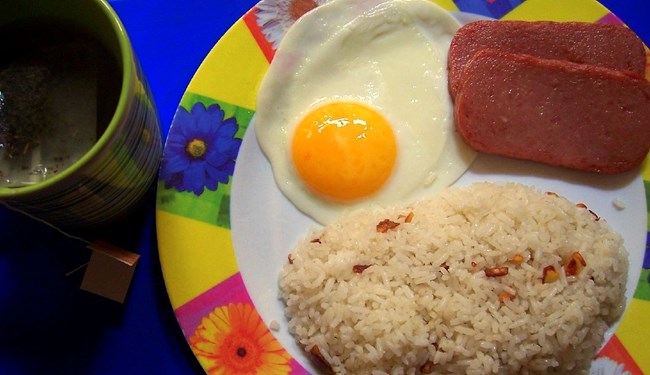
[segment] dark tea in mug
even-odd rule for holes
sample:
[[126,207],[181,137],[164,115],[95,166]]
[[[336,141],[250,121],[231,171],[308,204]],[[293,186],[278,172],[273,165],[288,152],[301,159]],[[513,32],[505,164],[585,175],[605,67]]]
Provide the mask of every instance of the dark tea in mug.
[[110,122],[118,102],[122,81],[120,64],[102,43],[80,27],[52,19],[36,18],[9,23],[0,28],[0,35],[15,35],[15,38],[3,38],[3,51],[0,57],[0,187],[17,187],[35,184],[55,175],[82,157],[97,141]]

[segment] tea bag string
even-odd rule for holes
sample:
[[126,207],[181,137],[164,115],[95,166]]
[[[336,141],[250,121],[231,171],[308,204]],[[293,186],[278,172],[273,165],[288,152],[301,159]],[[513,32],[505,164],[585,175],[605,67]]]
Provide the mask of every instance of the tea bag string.
[[[60,228],[53,224],[47,221],[40,218],[34,216],[26,212],[15,207],[11,206],[5,202],[0,202],[5,207],[12,211],[22,214],[55,230],[61,234],[71,239],[77,240],[82,242],[88,246],[91,242],[83,238],[69,234]],[[82,269],[87,266],[90,262],[85,262],[77,267],[65,273],[66,277]]]
[[91,242],[83,238],[69,234],[55,225],[47,221],[40,218],[34,216],[26,212],[15,207],[11,206],[5,202],[0,202],[5,207],[12,211],[22,214],[55,230],[61,234],[69,238],[80,241],[88,245],[91,243]]

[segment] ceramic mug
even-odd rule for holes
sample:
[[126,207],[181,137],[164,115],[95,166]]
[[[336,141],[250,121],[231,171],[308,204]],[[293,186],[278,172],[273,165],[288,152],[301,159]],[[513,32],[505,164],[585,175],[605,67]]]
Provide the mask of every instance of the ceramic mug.
[[[125,30],[118,16],[107,2],[102,0],[40,0],[36,1],[9,1],[0,5],[0,34],[2,40],[15,40],[13,53],[19,54],[34,48],[28,41],[40,38],[43,45],[49,45],[53,35],[69,29],[97,42],[97,51],[89,53],[89,57],[78,58],[75,48],[85,48],[85,42],[76,46],[67,44],[61,47],[63,52],[46,49],[38,52],[45,65],[67,51],[72,56],[61,58],[62,62],[49,69],[53,72],[70,70],[76,65],[82,74],[93,74],[92,79],[57,79],[56,84],[64,80],[71,90],[58,88],[59,92],[46,99],[27,97],[27,101],[38,102],[31,106],[22,104],[16,99],[17,104],[0,108],[0,127],[4,125],[7,132],[3,140],[15,140],[17,158],[29,149],[29,160],[34,160],[34,150],[40,149],[47,139],[62,134],[57,150],[67,147],[76,148],[76,141],[73,136],[80,133],[79,129],[68,131],[75,126],[91,126],[96,134],[86,150],[80,151],[78,157],[70,157],[75,151],[60,151],[62,155],[54,156],[49,166],[39,165],[38,173],[49,173],[42,181],[18,186],[0,185],[0,202],[59,227],[97,227],[115,221],[127,215],[136,207],[155,180],[162,153],[162,143],[157,113],[151,94]],[[12,74],[21,71],[15,61],[0,58],[0,95],[12,90],[11,81],[25,86],[25,79],[13,79]],[[47,119],[46,124],[66,124],[53,132],[49,125],[46,132],[28,121],[44,106],[63,113],[67,121]],[[79,86],[84,93],[73,97],[81,103],[85,100],[90,104],[69,105],[69,100],[61,100],[62,92],[73,91]],[[31,109],[26,115],[9,113],[20,106]],[[80,125],[76,118],[94,118],[90,125]],[[8,148],[0,143],[5,159],[15,157],[8,153]],[[43,68],[30,66],[30,79]],[[34,132],[30,127],[39,130],[38,140],[28,139]],[[0,170],[0,178],[7,177],[10,172]],[[11,94],[0,98],[10,104]],[[63,166],[65,159],[70,163],[57,170],[59,161]],[[51,87],[54,79],[47,79],[47,88]],[[55,75],[46,69],[47,77]],[[52,114],[48,112],[40,116],[44,118]],[[7,86],[3,92],[2,82]]]

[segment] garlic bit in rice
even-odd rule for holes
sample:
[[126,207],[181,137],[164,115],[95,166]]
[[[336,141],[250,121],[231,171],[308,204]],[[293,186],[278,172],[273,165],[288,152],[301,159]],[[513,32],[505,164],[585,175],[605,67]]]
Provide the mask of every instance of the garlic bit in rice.
[[484,269],[485,275],[488,277],[500,277],[505,276],[507,275],[509,271],[508,267],[496,267],[492,268],[488,268]]
[[400,223],[392,221],[389,219],[384,219],[377,224],[376,227],[377,232],[381,233],[385,233],[389,231],[390,230],[397,228],[400,224]]

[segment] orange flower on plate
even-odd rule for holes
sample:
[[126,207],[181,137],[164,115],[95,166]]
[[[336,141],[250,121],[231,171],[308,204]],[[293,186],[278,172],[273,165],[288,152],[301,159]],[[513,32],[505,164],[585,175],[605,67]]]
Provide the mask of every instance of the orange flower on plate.
[[191,347],[197,358],[209,374],[237,375],[258,374],[280,375],[290,373],[290,356],[277,341],[263,322],[252,305],[245,303],[239,303],[218,307],[201,321],[193,336],[189,340]]

